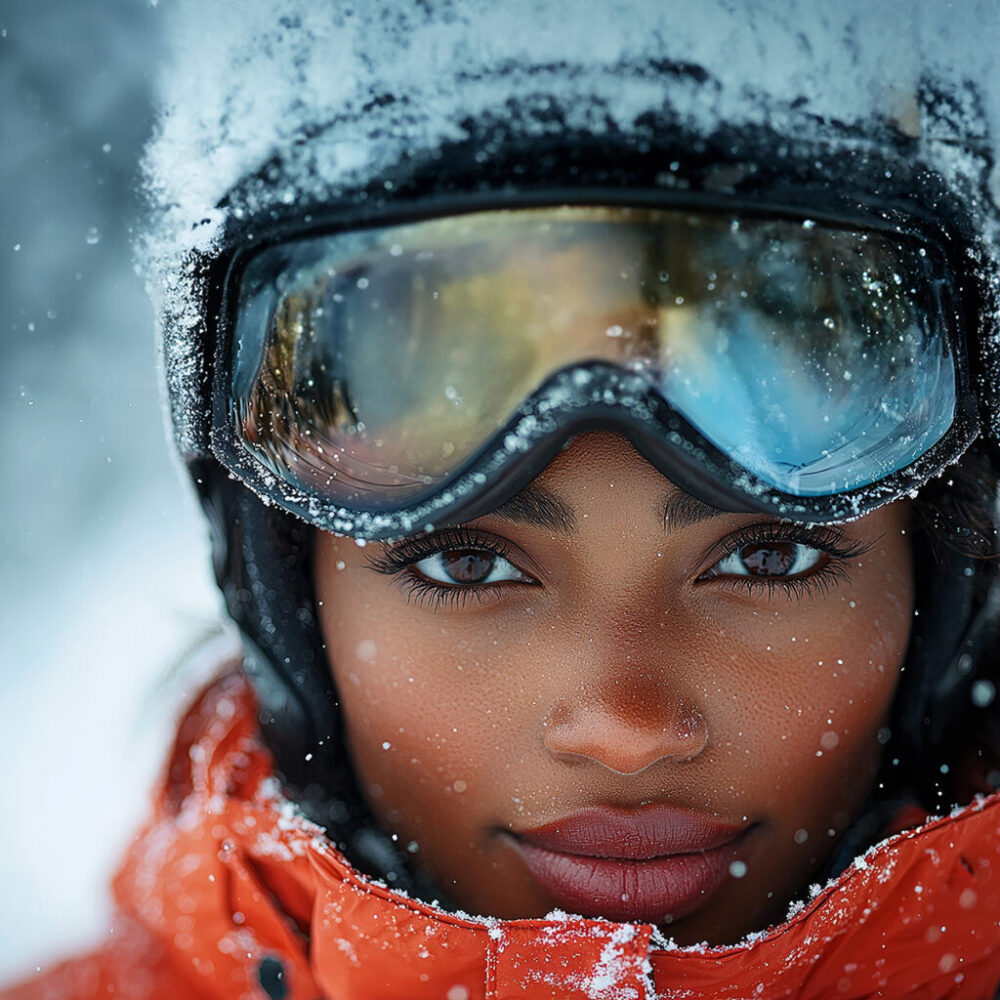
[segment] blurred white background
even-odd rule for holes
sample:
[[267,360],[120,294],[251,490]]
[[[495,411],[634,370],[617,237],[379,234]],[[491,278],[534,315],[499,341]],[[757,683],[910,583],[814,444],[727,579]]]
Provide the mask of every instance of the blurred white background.
[[149,790],[168,746],[175,714],[195,682],[178,664],[219,619],[219,603],[210,577],[203,523],[166,443],[150,307],[132,265],[131,238],[143,221],[137,160],[153,125],[149,101],[157,62],[157,8],[146,0],[0,0],[0,454],[3,458],[0,531],[0,748],[4,776],[0,831],[0,983],[100,940],[110,908],[107,881],[146,808]]

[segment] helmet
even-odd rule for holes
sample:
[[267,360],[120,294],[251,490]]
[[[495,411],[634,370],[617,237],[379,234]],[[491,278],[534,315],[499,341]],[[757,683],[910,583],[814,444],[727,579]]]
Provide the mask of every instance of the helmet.
[[[665,205],[889,227],[913,226],[943,249],[941,280],[954,293],[968,360],[968,425],[981,433],[960,467],[934,479],[968,445],[972,431],[940,462],[920,465],[893,494],[920,486],[915,543],[918,615],[896,703],[881,796],[911,786],[931,808],[958,794],[947,769],[990,700],[983,693],[1000,597],[991,565],[979,557],[995,550],[995,444],[1000,428],[995,372],[1000,264],[1000,177],[995,145],[1000,132],[1000,88],[979,39],[1000,26],[994,4],[863,4],[790,10],[778,2],[649,5],[638,0],[589,4],[574,0],[313,5],[301,0],[247,4],[238,20],[224,4],[181,1],[171,15],[175,57],[161,85],[162,118],[145,160],[156,219],[141,252],[158,314],[174,438],[211,523],[216,576],[245,641],[247,667],[258,692],[262,729],[285,779],[315,819],[340,831],[354,853],[382,872],[397,866],[372,828],[345,754],[332,682],[318,628],[312,591],[312,520],[363,537],[379,537],[374,521],[324,521],[283,494],[269,471],[250,477],[224,458],[213,429],[212,396],[225,362],[217,318],[231,308],[235,262],[247,246],[266,246],[327,225],[374,227],[390,219],[519,206],[654,201]],[[550,457],[564,438],[551,440],[534,465],[478,496],[481,505],[505,499]],[[815,519],[816,508],[791,509],[784,516]],[[893,498],[868,489],[869,507]],[[381,534],[402,533],[397,519]]]

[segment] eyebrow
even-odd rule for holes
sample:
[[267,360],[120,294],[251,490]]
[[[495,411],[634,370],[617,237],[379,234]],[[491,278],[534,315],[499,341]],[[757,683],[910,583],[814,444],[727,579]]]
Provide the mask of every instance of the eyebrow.
[[[566,534],[574,532],[577,526],[577,520],[573,509],[561,499],[540,486],[532,484],[493,509],[492,515],[513,523],[526,524]],[[670,490],[662,506],[661,518],[665,531],[676,531],[705,521],[727,516],[728,512],[704,502],[678,489]]]
[[675,489],[670,492],[663,506],[662,513],[662,522],[666,532],[677,531],[695,524],[721,517],[730,516],[732,512],[728,512],[707,503],[679,489]]
[[577,524],[575,515],[571,507],[542,487],[531,484],[505,501],[492,511],[492,515],[510,522],[526,524],[562,533],[572,533],[576,528]]

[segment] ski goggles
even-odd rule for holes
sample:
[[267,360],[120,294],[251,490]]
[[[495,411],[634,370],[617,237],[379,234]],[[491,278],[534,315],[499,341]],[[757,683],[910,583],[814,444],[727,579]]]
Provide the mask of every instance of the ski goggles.
[[619,431],[674,484],[715,507],[820,523],[860,516],[920,485],[963,452],[977,432],[974,396],[969,389],[961,320],[945,255],[933,245],[895,231],[853,228],[809,220],[663,208],[565,206],[482,211],[268,242],[234,261],[230,267],[215,372],[212,448],[222,462],[266,499],[327,530],[369,539],[402,536],[482,515],[527,485],[573,435],[597,427]]

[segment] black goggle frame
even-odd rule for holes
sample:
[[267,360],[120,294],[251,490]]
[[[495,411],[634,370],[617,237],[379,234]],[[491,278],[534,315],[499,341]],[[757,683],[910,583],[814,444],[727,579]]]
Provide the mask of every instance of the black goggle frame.
[[[746,200],[693,189],[630,187],[631,175],[616,173],[612,184],[566,188],[540,186],[527,191],[490,188],[474,193],[448,191],[450,183],[438,182],[433,193],[414,196],[402,184],[393,198],[368,193],[330,205],[271,212],[267,222],[239,223],[225,242],[238,250],[211,260],[208,287],[211,428],[208,445],[217,460],[262,498],[325,530],[368,540],[396,538],[466,521],[484,514],[531,482],[573,436],[589,430],[607,429],[623,434],[647,460],[679,487],[711,505],[726,511],[758,512],[805,523],[828,523],[856,518],[913,491],[959,458],[980,431],[977,397],[971,384],[966,329],[979,313],[978,296],[960,280],[969,259],[940,222],[906,204],[853,201],[849,207],[824,188],[820,196],[806,197],[786,185]],[[803,497],[783,493],[748,472],[707,440],[663,399],[644,377],[602,362],[588,362],[556,373],[518,408],[510,420],[428,496],[387,510],[346,507],[306,493],[278,477],[254,458],[237,438],[233,428],[230,370],[240,276],[253,255],[285,241],[373,226],[388,226],[476,211],[555,205],[614,206],[700,210],[802,220],[883,232],[938,249],[948,261],[956,282],[945,305],[951,321],[946,331],[956,368],[956,411],[950,428],[934,446],[905,468],[871,485],[827,496]]]

